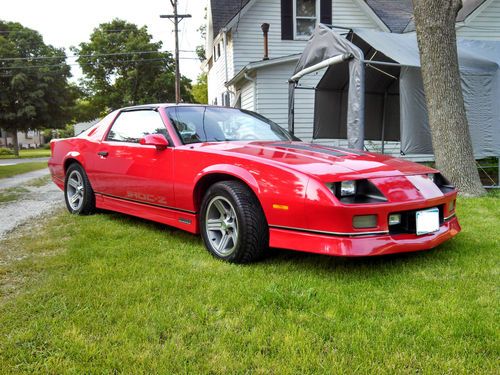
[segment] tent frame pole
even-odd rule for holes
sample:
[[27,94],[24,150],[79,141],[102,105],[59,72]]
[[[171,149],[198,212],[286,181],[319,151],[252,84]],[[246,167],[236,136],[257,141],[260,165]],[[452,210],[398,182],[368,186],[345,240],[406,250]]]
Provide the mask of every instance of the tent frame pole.
[[337,55],[333,57],[329,58],[309,67],[302,70],[297,73],[291,77],[289,81],[297,83],[303,76],[332,65],[334,65],[353,58],[353,54],[348,53],[341,55]]
[[384,93],[383,107],[382,120],[381,140],[381,153],[384,154],[385,148],[385,135],[386,115],[386,111],[387,97],[388,95],[387,88]]
[[397,63],[386,62],[374,60],[362,60],[362,61],[365,65],[367,64],[380,65],[391,66],[400,67],[404,65]]

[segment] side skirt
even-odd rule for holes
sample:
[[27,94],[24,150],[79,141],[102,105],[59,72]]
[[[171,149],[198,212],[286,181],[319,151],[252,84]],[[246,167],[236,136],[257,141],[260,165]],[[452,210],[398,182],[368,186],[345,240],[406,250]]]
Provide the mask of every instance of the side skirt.
[[198,234],[198,219],[195,213],[186,212],[174,209],[160,207],[138,202],[126,200],[96,193],[96,207],[102,209],[118,212],[157,222],[184,230],[194,234]]

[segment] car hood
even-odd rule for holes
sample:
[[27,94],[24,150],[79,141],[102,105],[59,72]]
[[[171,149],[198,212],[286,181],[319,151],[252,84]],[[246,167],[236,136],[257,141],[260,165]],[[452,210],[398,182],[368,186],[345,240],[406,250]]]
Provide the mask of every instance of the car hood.
[[222,153],[228,156],[243,157],[271,165],[278,165],[296,170],[324,181],[331,181],[347,179],[372,178],[422,174],[435,172],[435,170],[418,164],[378,154],[301,142],[279,142],[229,142],[200,144],[200,150]]

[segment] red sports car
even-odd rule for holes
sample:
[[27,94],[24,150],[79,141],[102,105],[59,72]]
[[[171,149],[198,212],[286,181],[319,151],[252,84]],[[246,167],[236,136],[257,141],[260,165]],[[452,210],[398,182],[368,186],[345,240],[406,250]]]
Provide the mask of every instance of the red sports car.
[[77,137],[52,141],[49,165],[54,182],[63,190],[68,210],[75,214],[90,214],[97,208],[112,210],[156,221],[194,233],[201,233],[206,247],[214,256],[228,261],[241,263],[256,260],[271,247],[342,256],[367,256],[430,249],[456,235],[461,230],[455,214],[456,189],[436,170],[417,164],[377,154],[301,142],[271,121],[255,113],[237,109],[199,105],[165,105],[139,106],[117,110]]

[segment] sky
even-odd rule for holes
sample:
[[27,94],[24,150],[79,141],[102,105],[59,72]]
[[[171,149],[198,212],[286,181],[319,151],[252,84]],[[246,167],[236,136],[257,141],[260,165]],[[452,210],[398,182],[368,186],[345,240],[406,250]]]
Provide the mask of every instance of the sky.
[[[168,19],[160,19],[159,14],[172,14],[173,10],[169,0],[142,0],[138,1],[116,0],[87,0],[83,1],[61,0],[3,0],[0,13],[0,20],[18,22],[41,33],[45,42],[59,48],[64,47],[68,55],[73,55],[69,48],[89,39],[90,34],[99,24],[110,21],[114,18],[119,18],[136,24],[140,27],[146,25],[154,41],[163,41],[163,50],[174,51],[175,44],[174,40],[173,25]],[[185,19],[179,25],[179,49],[192,52],[181,52],[181,58],[180,67],[181,73],[194,81],[201,71],[200,67],[201,63],[197,60],[194,51],[197,45],[205,43],[196,30],[204,23],[204,10],[208,0],[178,0],[178,14],[191,14],[193,18]],[[72,66],[73,79],[77,80],[82,75],[77,66]],[[68,63],[75,63],[74,59],[69,59]]]

